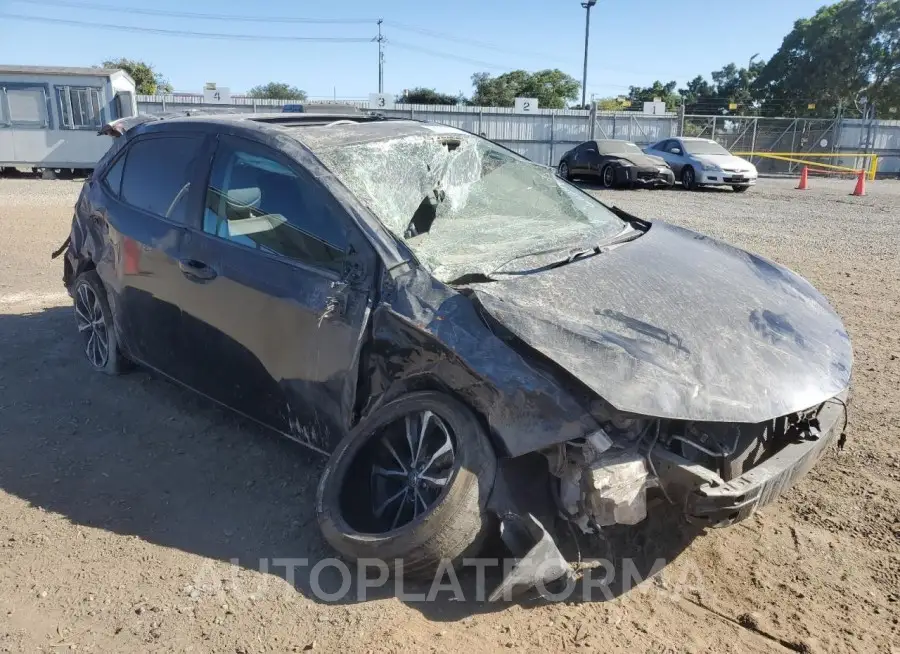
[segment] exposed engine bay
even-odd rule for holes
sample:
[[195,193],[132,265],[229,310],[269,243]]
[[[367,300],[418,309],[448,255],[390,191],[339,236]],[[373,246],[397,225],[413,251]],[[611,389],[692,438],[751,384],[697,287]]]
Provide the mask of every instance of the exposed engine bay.
[[[827,404],[835,404],[847,411],[843,400],[835,399],[813,408],[759,424],[705,423],[618,416],[611,416],[600,429],[584,438],[568,441],[543,450],[551,474],[555,479],[553,486],[558,511],[563,517],[579,526],[584,533],[599,533],[602,528],[615,524],[634,525],[646,518],[648,493],[656,489],[672,503],[682,503],[686,491],[697,491],[702,485],[732,482],[784,449],[787,445],[818,439],[821,432],[819,413]],[[668,473],[661,477],[656,463],[661,456],[668,462],[680,463],[693,471],[697,483],[691,488]],[[732,522],[714,520],[710,526],[720,526]]]

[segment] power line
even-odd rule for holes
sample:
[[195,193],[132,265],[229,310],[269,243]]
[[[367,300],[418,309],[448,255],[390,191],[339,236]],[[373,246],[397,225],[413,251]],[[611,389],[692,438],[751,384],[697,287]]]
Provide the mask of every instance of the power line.
[[263,34],[244,34],[200,32],[184,30],[174,30],[122,25],[80,21],[45,17],[30,16],[6,13],[0,13],[0,17],[16,20],[56,24],[98,29],[109,29],[134,32],[149,33],[171,36],[187,36],[197,38],[204,38],[228,40],[255,41],[308,42],[359,43],[369,43],[371,38],[339,37],[313,37],[283,36]]
[[393,47],[424,54],[440,58],[468,63],[473,65],[487,68],[509,70],[515,67],[493,63],[429,49],[391,40],[391,44]]
[[264,23],[269,22],[292,23],[327,24],[374,24],[378,19],[358,18],[349,19],[337,18],[309,18],[278,16],[243,15],[185,12],[127,7],[95,3],[84,3],[67,0],[10,0],[15,3],[42,6],[54,6],[75,8],[153,16],[185,18],[222,21],[233,20]]

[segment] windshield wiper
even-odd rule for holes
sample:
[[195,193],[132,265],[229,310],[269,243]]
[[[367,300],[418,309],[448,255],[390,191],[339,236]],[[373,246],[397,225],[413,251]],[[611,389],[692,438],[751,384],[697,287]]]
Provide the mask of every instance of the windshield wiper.
[[[631,230],[608,241],[585,249],[554,248],[542,251],[527,253],[513,258],[505,262],[487,274],[479,272],[475,273],[466,273],[448,282],[447,285],[459,285],[496,282],[494,275],[519,276],[537,273],[561,267],[582,259],[600,254],[612,247],[637,239],[646,232],[638,230]],[[499,270],[512,262],[519,259],[562,251],[569,249],[568,257],[538,267],[519,271],[503,272]]]

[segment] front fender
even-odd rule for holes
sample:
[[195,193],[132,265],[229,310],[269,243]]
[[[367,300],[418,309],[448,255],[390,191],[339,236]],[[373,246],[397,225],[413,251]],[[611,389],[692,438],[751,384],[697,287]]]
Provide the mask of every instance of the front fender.
[[484,420],[499,452],[515,457],[582,436],[599,428],[598,423],[557,377],[534,361],[527,359],[494,333],[478,313],[474,301],[465,295],[434,280],[424,271],[413,270],[398,279],[388,302],[383,302],[373,311],[370,338],[365,349],[360,370],[361,388],[357,404],[359,416],[366,415],[405,392],[430,388],[447,392],[464,402]]

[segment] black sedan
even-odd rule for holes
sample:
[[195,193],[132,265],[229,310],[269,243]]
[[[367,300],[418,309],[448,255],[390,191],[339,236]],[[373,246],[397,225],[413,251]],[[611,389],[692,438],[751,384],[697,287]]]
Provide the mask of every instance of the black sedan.
[[319,483],[316,512],[326,540],[349,559],[403,560],[405,573],[429,577],[475,553],[496,526],[516,562],[491,598],[537,583],[565,578],[571,572],[544,526],[561,514],[588,534],[645,520],[647,493],[659,493],[689,520],[720,527],[743,519],[773,500],[811,467],[840,431],[853,358],[847,332],[826,299],[803,279],[773,262],[671,224],[647,221],[600,202],[544,167],[476,135],[439,125],[365,115],[245,114],[238,116],[138,117],[103,132],[120,135],[81,189],[65,251],[63,280],[74,302],[75,325],[90,367],[112,375],[140,363],[330,458]]
[[625,187],[670,187],[674,185],[675,179],[674,174],[664,159],[644,153],[636,144],[620,140],[609,139],[584,142],[563,155],[558,167],[559,175],[568,180],[576,178],[597,178],[605,188]]

